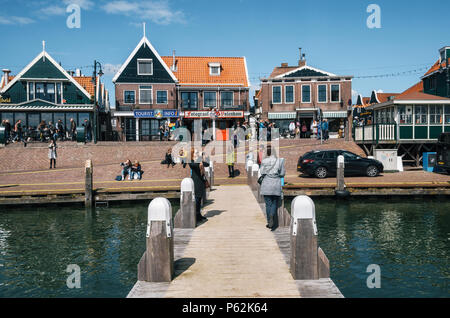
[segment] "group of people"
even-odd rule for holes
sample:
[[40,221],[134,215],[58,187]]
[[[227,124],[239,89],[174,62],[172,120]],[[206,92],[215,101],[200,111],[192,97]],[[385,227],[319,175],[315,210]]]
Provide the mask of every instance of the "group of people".
[[23,130],[22,123],[21,119],[18,119],[15,124],[13,128],[8,119],[2,121],[1,125],[4,127],[5,131],[5,137],[6,143],[13,142],[23,142],[25,148],[27,145],[27,143],[23,135]]
[[120,164],[122,168],[121,175],[121,181],[125,180],[128,175],[128,180],[132,180],[136,179],[141,180],[142,178],[143,171],[142,170],[141,164],[136,159],[133,164],[129,159]]

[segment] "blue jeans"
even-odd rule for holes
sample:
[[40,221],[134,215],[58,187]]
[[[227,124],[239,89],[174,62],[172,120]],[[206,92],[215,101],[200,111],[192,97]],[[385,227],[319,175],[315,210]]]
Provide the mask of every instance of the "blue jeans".
[[122,174],[122,180],[125,180],[126,175],[130,176],[128,177],[131,178],[131,169],[129,168],[125,168],[125,166],[122,170],[121,176]]
[[134,176],[137,175],[139,180],[141,180],[141,171],[132,171],[131,174],[131,179],[134,180]]
[[280,197],[281,196],[269,195],[264,195],[264,198],[266,206],[266,214],[268,225],[271,229],[272,228],[277,226],[276,222],[276,218]]

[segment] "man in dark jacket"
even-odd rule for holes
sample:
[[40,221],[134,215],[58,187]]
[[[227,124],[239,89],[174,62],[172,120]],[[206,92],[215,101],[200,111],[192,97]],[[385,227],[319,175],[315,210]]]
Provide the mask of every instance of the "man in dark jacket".
[[76,123],[73,119],[72,117],[70,120],[71,127],[70,125],[71,136],[71,140],[74,141],[76,140],[76,127],[77,127]]
[[87,119],[85,119],[83,124],[85,132],[85,139],[90,142],[92,138],[91,133],[91,124],[89,120]]

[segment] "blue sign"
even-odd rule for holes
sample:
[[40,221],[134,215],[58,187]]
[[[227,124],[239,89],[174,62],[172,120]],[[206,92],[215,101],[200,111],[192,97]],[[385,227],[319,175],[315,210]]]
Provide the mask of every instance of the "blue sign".
[[178,111],[176,110],[160,110],[156,109],[156,110],[151,109],[148,110],[134,110],[134,117],[137,118],[157,118],[155,119],[164,118],[168,118],[179,117],[178,115]]

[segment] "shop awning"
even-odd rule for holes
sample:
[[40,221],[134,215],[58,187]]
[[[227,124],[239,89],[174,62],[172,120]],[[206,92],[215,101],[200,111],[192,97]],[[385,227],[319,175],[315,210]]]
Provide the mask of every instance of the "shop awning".
[[296,117],[296,112],[280,112],[276,113],[272,112],[269,112],[268,115],[268,119],[295,119]]
[[348,117],[347,112],[348,111],[324,111],[323,114],[323,118],[346,118]]

